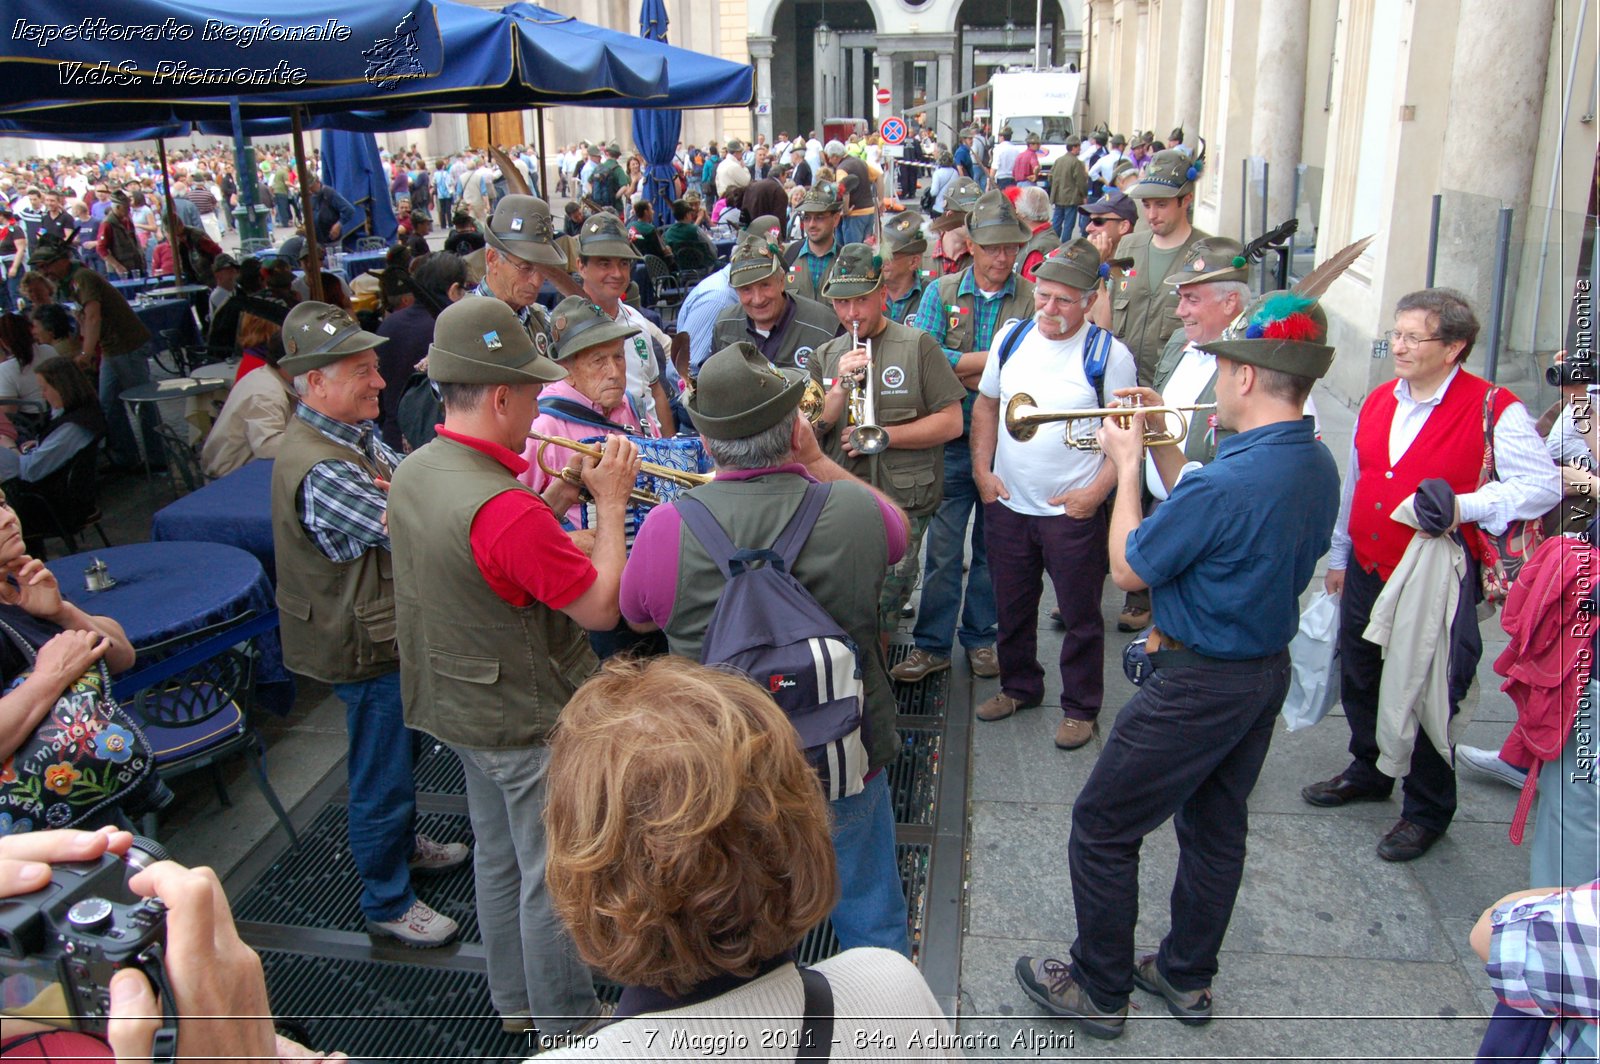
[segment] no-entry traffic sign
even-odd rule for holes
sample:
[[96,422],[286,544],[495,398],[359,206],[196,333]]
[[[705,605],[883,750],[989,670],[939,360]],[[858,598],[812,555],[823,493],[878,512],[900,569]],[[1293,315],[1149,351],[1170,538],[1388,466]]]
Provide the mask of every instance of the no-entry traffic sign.
[[876,101],[880,104],[888,104],[891,100],[891,93],[890,89],[881,87],[876,90]]

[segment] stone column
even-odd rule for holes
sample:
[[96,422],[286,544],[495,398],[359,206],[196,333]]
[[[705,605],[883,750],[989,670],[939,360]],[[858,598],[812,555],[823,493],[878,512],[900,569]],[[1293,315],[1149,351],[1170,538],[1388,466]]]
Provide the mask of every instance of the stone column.
[[[1176,80],[1175,84],[1176,122],[1183,128],[1187,144],[1195,144],[1202,133],[1199,128],[1201,117],[1206,44],[1206,18],[1207,0],[1181,0]],[[1159,128],[1168,117],[1162,117],[1156,124],[1158,137],[1164,138],[1171,128]],[[1264,24],[1270,18],[1263,17]]]
[[755,94],[757,106],[756,131],[765,135],[769,144],[773,143],[774,127],[772,111],[773,87],[771,65],[776,37],[770,36],[751,36],[747,38],[750,55],[755,63]]
[[[1487,327],[1500,206],[1515,210],[1505,306],[1514,306],[1520,242],[1527,221],[1541,114],[1546,88],[1555,0],[1528,0],[1511,19],[1494,0],[1462,0],[1451,77],[1448,121],[1439,159],[1439,189],[1443,194],[1436,284],[1458,288],[1470,298]],[[1485,356],[1474,351],[1474,362]]]
[[836,35],[830,33],[819,36],[813,33],[814,57],[814,110],[818,132],[820,137],[824,118],[832,114],[831,87],[830,79],[834,72],[837,50],[835,45]]
[[[1269,168],[1267,198],[1269,223],[1275,225],[1293,214],[1294,171],[1301,158],[1306,82],[1307,39],[1309,32],[1309,0],[1275,0],[1258,21],[1256,78],[1251,129],[1251,154],[1265,159]],[[1248,219],[1246,228],[1254,235],[1259,224],[1256,219]]]
[[1091,129],[1102,120],[1109,122],[1113,100],[1117,58],[1114,54],[1114,28],[1112,0],[1088,0],[1088,35],[1084,50],[1088,65],[1087,129]]
[[[938,139],[954,148],[959,142],[955,135],[959,109],[955,103],[944,103],[929,117],[934,121]],[[955,67],[957,59],[953,45],[939,56],[936,99],[946,99],[955,94]]]

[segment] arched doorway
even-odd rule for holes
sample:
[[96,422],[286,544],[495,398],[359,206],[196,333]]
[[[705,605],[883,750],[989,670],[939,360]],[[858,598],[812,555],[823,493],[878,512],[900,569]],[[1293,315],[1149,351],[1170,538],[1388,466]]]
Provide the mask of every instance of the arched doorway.
[[836,116],[871,117],[876,73],[876,40],[878,28],[872,7],[864,0],[782,0],[775,13],[770,34],[774,38],[772,61],[772,130],[803,135],[814,130],[820,135],[824,118]]
[[[1011,66],[1034,66],[1037,30],[1038,64],[1042,67],[1075,68],[1081,66],[1083,45],[1081,0],[1045,0],[1040,11],[1037,5],[1026,0],[964,0],[957,12],[957,48],[959,56],[959,84],[969,88],[985,84],[993,73]],[[966,97],[959,106],[962,122],[970,121],[975,111],[988,109],[987,93],[979,93],[976,98]]]

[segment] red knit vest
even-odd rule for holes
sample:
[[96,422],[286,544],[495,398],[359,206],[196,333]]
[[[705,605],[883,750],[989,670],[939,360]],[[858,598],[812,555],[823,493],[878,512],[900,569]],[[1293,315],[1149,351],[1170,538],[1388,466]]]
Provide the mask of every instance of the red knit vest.
[[[1415,493],[1422,479],[1443,478],[1458,495],[1476,491],[1481,474],[1486,443],[1482,415],[1484,399],[1490,383],[1462,369],[1450,383],[1439,405],[1430,413],[1419,435],[1394,465],[1389,462],[1389,436],[1398,403],[1393,381],[1380,386],[1367,397],[1359,414],[1355,442],[1359,471],[1348,524],[1355,563],[1387,580],[1400,561],[1416,530],[1389,517],[1398,505]],[[1497,394],[1492,418],[1495,423],[1504,409],[1518,399],[1504,387]],[[1478,535],[1467,535],[1466,540],[1474,557],[1481,557]]]

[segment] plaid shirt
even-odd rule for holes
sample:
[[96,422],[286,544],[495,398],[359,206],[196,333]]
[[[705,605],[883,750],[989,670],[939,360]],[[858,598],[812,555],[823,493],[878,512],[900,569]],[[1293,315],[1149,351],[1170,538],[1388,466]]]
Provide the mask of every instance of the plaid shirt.
[[[1016,293],[1016,273],[1009,274],[1002,290],[988,298],[977,287],[973,270],[967,269],[961,277],[956,295],[972,295],[974,300],[973,351],[988,351],[1000,323],[1000,315],[1005,302]],[[947,314],[939,299],[939,283],[927,284],[912,326],[931,335],[944,351],[953,368],[964,352],[952,350],[945,342],[948,325]],[[962,403],[964,440],[970,430],[972,409],[976,392],[969,389]]]
[[797,261],[804,260],[810,275],[813,291],[820,292],[824,276],[835,260],[839,249],[837,241],[826,255],[816,256],[811,252],[809,241],[803,241]]
[[915,311],[919,311],[924,292],[924,284],[920,267],[914,277],[913,285],[904,296],[898,299],[886,296],[886,315],[895,322],[910,325]]
[[1505,1004],[1520,1011],[1553,1018],[1543,1060],[1594,1060],[1596,1052],[1596,1019],[1600,1012],[1600,879],[1562,893],[1543,898],[1522,899],[1496,910],[1491,917],[1492,935],[1487,969],[1494,992]]
[[[549,334],[550,330],[547,314],[542,306],[534,304],[514,310],[520,321],[531,334],[536,330]],[[497,298],[485,279],[469,292],[470,295]],[[529,325],[532,318],[534,323]]]
[[[314,465],[302,482],[299,499],[300,523],[326,557],[337,563],[353,562],[374,547],[391,549],[384,518],[388,496],[356,461],[325,460]],[[375,422],[367,421],[354,426],[337,421],[300,403],[295,414],[329,440],[363,455],[392,475],[401,458],[382,441]]]

